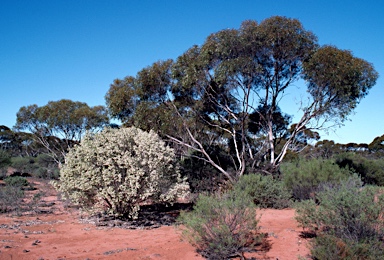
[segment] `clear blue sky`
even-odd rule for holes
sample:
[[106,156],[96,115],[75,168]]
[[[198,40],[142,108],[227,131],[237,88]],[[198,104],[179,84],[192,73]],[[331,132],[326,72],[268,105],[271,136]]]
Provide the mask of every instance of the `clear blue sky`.
[[20,107],[35,104],[42,106],[51,101],[56,101],[64,98],[84,102],[91,106],[98,105],[106,105],[104,97],[114,79],[130,75],[135,76],[138,71],[156,61],[170,58],[174,59],[195,44],[201,45],[209,34],[227,28],[239,28],[242,21],[249,19],[260,21],[275,15],[279,15],[299,19],[307,30],[311,30],[318,36],[320,44],[331,44],[343,49],[351,50],[355,55],[372,63],[381,76],[367,97],[360,103],[351,119],[344,127],[336,129],[328,135],[322,133],[322,138],[334,140],[340,143],[369,143],[377,136],[384,135],[384,87],[384,1],[374,0],[357,1],[345,0],[312,0],[292,1],[280,0],[221,1],[197,0],[192,1],[182,0],[123,1],[111,0],[42,0],[36,1],[0,0],[0,125],[13,127],[16,121],[16,114]]

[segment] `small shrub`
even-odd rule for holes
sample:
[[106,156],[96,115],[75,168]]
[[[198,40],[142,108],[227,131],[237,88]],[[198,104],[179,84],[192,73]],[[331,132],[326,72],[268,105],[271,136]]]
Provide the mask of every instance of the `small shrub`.
[[17,176],[13,176],[15,177],[8,177],[4,179],[4,181],[7,186],[22,187],[29,186],[29,182],[28,181],[25,177]]
[[18,186],[5,186],[0,188],[0,213],[5,213],[19,210],[21,207],[22,201],[24,197],[24,191]]
[[0,169],[6,167],[11,164],[10,155],[5,150],[0,148]]
[[54,160],[51,155],[45,154],[39,154],[35,159],[35,163],[40,167],[44,168],[48,168],[56,166],[57,163]]
[[271,175],[265,176],[258,174],[251,174],[242,176],[239,180],[234,186],[235,190],[243,191],[249,195],[253,200],[256,205],[262,208],[273,208],[280,209],[289,207],[291,202],[291,195],[290,193],[282,181],[275,179]]
[[39,166],[35,164],[35,161],[33,157],[12,157],[11,160],[11,166],[21,173],[33,173]]
[[182,212],[180,216],[179,221],[184,225],[183,234],[197,249],[200,254],[209,259],[227,259],[231,257],[238,256],[242,257],[243,252],[251,248],[257,243],[261,241],[261,237],[258,233],[256,210],[251,198],[244,192],[237,190],[219,195],[214,195],[208,196],[204,195],[200,195],[192,212]]
[[312,200],[297,204],[296,219],[302,227],[315,231],[318,235],[311,241],[312,251],[311,249],[312,256],[316,259],[380,259],[380,256],[384,255],[384,246],[383,242],[384,236],[384,197],[376,187],[364,186],[358,176],[353,176],[346,181],[336,184],[323,184],[316,197],[318,205]]
[[34,176],[38,178],[51,180],[55,180],[59,179],[60,174],[60,170],[56,167],[48,168],[41,167],[37,169],[36,169],[32,176]]
[[294,199],[299,200],[305,200],[311,198],[317,191],[318,186],[323,183],[336,183],[342,180],[344,180],[351,176],[349,169],[341,168],[331,160],[316,159],[304,160],[306,159],[301,159],[294,162],[284,163],[281,166],[282,178],[286,186],[291,193]]
[[2,180],[7,177],[7,168],[0,168],[0,180]]
[[184,196],[189,188],[185,180],[181,179],[173,149],[165,145],[158,135],[152,131],[148,133],[134,127],[118,129],[106,129],[99,133],[95,134],[88,133],[82,140],[80,144],[71,149],[67,154],[65,163],[60,170],[60,180],[53,183],[54,187],[63,194],[64,199],[68,199],[85,209],[95,213],[106,213],[121,217],[136,218],[141,204],[149,201],[153,203],[172,203],[179,196]]

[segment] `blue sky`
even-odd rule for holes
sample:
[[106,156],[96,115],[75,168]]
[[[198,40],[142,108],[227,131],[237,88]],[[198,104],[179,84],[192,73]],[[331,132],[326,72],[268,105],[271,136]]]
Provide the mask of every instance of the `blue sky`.
[[[239,28],[242,21],[249,19],[259,22],[271,16],[278,15],[299,19],[307,30],[311,30],[318,36],[320,44],[332,44],[341,49],[351,50],[355,56],[362,58],[372,63],[381,76],[366,98],[359,104],[349,123],[328,133],[321,133],[322,139],[330,139],[340,143],[369,143],[377,136],[384,135],[384,122],[382,115],[384,108],[384,15],[384,1],[375,0],[355,1],[336,0],[316,1],[311,0],[237,1],[216,1],[202,0],[188,1],[144,0],[140,1],[94,0],[42,0],[36,1],[0,0],[0,125],[14,126],[19,107],[35,104],[42,106],[51,101],[56,101],[64,98],[84,102],[91,106],[105,105],[104,97],[114,79],[130,75],[135,76],[138,71],[158,60],[175,59],[194,44],[201,45],[209,34],[228,28]],[[297,111],[288,109],[292,115]]]

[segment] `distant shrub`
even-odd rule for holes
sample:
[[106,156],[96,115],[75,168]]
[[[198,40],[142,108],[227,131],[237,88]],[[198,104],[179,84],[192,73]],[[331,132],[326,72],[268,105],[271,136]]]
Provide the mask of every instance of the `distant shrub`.
[[5,213],[19,210],[21,207],[24,196],[24,192],[20,187],[16,186],[5,186],[0,188],[0,213]]
[[39,166],[35,164],[35,158],[31,157],[12,157],[11,160],[11,166],[21,173],[33,173]]
[[344,153],[336,156],[336,161],[337,165],[342,168],[346,168],[351,170],[358,174],[362,179],[364,183],[369,184],[375,185],[384,186],[384,158],[374,159],[369,159],[357,154],[353,153]]
[[319,185],[323,183],[338,182],[347,179],[351,174],[350,170],[345,168],[340,168],[334,161],[327,159],[326,160],[322,159],[301,159],[293,162],[284,163],[281,165],[282,179],[288,189],[292,194],[294,199],[299,200],[305,200],[310,198],[316,192]]
[[271,176],[265,176],[258,174],[249,174],[241,177],[238,182],[234,185],[234,189],[245,192],[252,198],[254,203],[258,206],[262,208],[273,208],[280,209],[289,207],[291,202],[291,194],[285,186],[283,182],[279,180],[275,179]]
[[2,180],[7,177],[7,169],[5,166],[4,168],[0,168],[0,180]]
[[11,164],[10,155],[4,150],[0,148],[0,169],[4,167],[6,167]]
[[4,179],[5,184],[8,186],[22,187],[29,186],[29,183],[25,177],[15,176],[13,177],[8,177]]
[[41,167],[41,168],[36,169],[34,173],[33,172],[33,176],[38,178],[52,180],[58,180],[60,175],[60,172],[59,168],[55,167],[45,168]]
[[384,237],[384,197],[381,191],[377,187],[363,186],[361,181],[358,176],[354,176],[345,181],[335,184],[328,184],[322,185],[321,189],[316,196],[317,204],[314,200],[310,200],[299,203],[296,210],[296,219],[299,223],[301,227],[315,231],[317,235],[311,242],[312,247],[311,252],[314,259],[380,259],[384,254],[384,245],[383,241]]
[[51,156],[47,154],[39,154],[35,159],[35,163],[40,167],[46,168],[55,167],[57,166],[57,164]]
[[149,201],[153,203],[171,203],[179,196],[185,195],[189,188],[185,180],[181,179],[173,149],[165,145],[158,135],[153,132],[145,132],[136,128],[123,128],[121,129],[106,129],[96,134],[88,134],[82,139],[81,143],[70,150],[67,155],[65,163],[60,170],[60,180],[53,183],[54,187],[60,191],[65,198],[84,208],[93,212],[103,212],[121,217],[136,218],[141,204]]
[[237,256],[242,257],[243,252],[247,251],[257,243],[261,241],[261,236],[258,232],[258,221],[255,206],[248,194],[239,190],[234,191],[218,195],[219,194],[208,196],[204,195],[200,195],[192,212],[182,212],[178,220],[183,224],[183,236],[189,240],[197,249],[200,254],[208,259],[215,259],[219,260]]

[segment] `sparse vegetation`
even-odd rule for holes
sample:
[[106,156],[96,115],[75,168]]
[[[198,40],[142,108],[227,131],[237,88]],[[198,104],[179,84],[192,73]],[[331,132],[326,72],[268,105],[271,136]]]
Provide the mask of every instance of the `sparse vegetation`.
[[[376,137],[371,144],[337,144],[329,140],[320,140],[319,131],[325,127],[340,126],[350,117],[359,103],[376,83],[379,75],[372,64],[353,55],[352,51],[339,49],[335,46],[320,44],[315,34],[305,29],[299,20],[275,15],[260,22],[250,20],[244,21],[238,29],[225,29],[208,36],[203,44],[192,46],[174,60],[159,61],[139,71],[136,75],[114,80],[105,96],[107,107],[99,106],[89,107],[86,103],[63,99],[40,106],[34,104],[20,108],[14,130],[0,125],[0,213],[29,210],[38,202],[40,194],[27,191],[32,187],[25,175],[49,180],[64,199],[100,218],[123,222],[154,222],[162,206],[169,206],[192,191],[197,199],[188,205],[195,203],[192,211],[182,213],[179,220],[183,225],[183,233],[205,258],[211,259],[244,258],[244,252],[253,248],[261,239],[255,207],[281,209],[297,203],[297,220],[304,229],[316,235],[310,243],[313,259],[378,259],[384,255],[384,191],[370,185],[384,186],[384,136]],[[289,116],[281,105],[287,94],[297,95],[297,81],[304,82],[305,95],[294,96],[299,114]],[[109,124],[110,116],[121,121],[123,126]],[[120,249],[105,252],[109,254],[124,251]],[[176,213],[167,223],[174,221]]]

